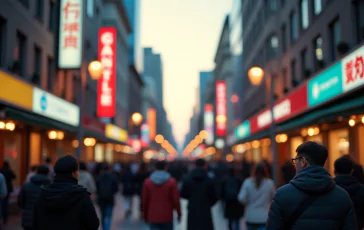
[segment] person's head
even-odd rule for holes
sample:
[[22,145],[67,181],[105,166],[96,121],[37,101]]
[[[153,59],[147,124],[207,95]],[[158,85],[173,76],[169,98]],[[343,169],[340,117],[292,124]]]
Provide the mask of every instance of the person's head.
[[167,170],[167,165],[166,161],[159,161],[157,162],[156,162],[155,166],[155,170]]
[[79,162],[79,169],[82,170],[87,171],[87,167],[85,163],[83,162]]
[[202,169],[206,169],[207,167],[206,161],[203,159],[197,159],[195,163],[196,168]]
[[111,167],[109,163],[105,162],[101,164],[103,165],[101,167],[102,171],[106,172],[111,170]]
[[231,166],[228,170],[228,173],[230,177],[232,177],[236,175],[235,169],[232,167]]
[[4,161],[3,164],[3,169],[10,169],[10,165],[8,161]]
[[296,154],[297,152],[296,158],[293,159],[293,163],[294,163],[296,168],[296,172],[298,172],[306,167],[315,165],[323,167],[324,166],[328,156],[328,151],[326,147],[315,142],[310,141],[302,144],[296,149]]
[[38,174],[47,176],[49,173],[49,167],[45,165],[39,165],[36,169],[36,173]]
[[335,175],[350,175],[353,173],[353,169],[354,163],[350,158],[344,156],[339,158],[334,162],[334,169]]
[[36,165],[34,165],[30,167],[30,171],[32,172],[36,172],[37,171],[37,167],[39,166]]
[[50,157],[46,157],[45,160],[46,165],[47,164],[51,164],[51,160],[52,161]]
[[268,173],[266,167],[267,166],[263,163],[259,163],[254,166],[252,173],[253,178],[255,179],[256,187],[259,188],[263,180],[268,177]]
[[77,179],[78,178],[79,170],[79,165],[78,161],[74,156],[70,155],[66,155],[58,159],[55,164],[54,169],[56,176],[71,176]]

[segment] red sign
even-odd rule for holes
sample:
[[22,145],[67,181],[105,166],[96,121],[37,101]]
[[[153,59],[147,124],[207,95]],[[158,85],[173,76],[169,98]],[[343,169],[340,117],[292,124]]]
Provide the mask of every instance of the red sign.
[[84,128],[89,130],[95,132],[99,133],[103,135],[105,134],[105,124],[102,123],[102,122],[95,118],[87,115],[83,115],[82,120]]
[[343,84],[343,91],[346,92],[364,85],[364,45],[342,59],[342,64]]
[[226,134],[226,123],[227,107],[226,88],[226,82],[221,80],[216,82],[216,132],[217,136],[225,136]]
[[103,72],[101,77],[98,81],[97,111],[98,117],[102,117],[111,118],[115,116],[116,92],[116,35],[116,29],[112,27],[105,27],[99,29],[99,51],[98,53],[99,59],[103,66]]
[[[288,119],[303,112],[307,109],[308,105],[307,96],[307,84],[305,84],[284,98],[275,103],[273,110],[274,110],[274,119],[276,123],[278,123]],[[250,121],[251,129],[251,133],[255,133],[268,127],[271,125],[272,118],[270,109],[265,109],[264,111],[253,117]]]

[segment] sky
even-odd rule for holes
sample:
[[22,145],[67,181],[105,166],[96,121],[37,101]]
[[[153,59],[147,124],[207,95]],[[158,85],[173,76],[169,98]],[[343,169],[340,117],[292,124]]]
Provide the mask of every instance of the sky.
[[172,122],[174,136],[179,145],[183,144],[185,135],[189,130],[189,120],[193,113],[193,108],[196,104],[197,98],[196,88],[199,86],[199,71],[211,71],[214,67],[214,59],[218,43],[226,15],[231,11],[232,4],[232,0],[141,0],[141,8],[140,43],[141,47],[153,47],[154,51],[161,54],[163,63],[164,84],[163,88],[164,98],[164,104],[168,118]]

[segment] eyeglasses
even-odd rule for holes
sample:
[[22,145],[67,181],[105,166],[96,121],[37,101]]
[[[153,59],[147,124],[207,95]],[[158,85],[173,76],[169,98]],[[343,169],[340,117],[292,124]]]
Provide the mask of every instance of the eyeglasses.
[[295,165],[297,160],[299,160],[303,158],[304,157],[298,157],[291,159],[293,165]]

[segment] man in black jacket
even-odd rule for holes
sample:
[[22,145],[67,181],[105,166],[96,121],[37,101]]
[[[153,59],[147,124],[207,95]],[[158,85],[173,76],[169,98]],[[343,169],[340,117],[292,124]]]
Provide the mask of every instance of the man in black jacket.
[[188,200],[188,230],[214,230],[212,218],[211,211],[212,206],[216,203],[218,199],[216,193],[214,183],[207,175],[207,166],[205,160],[199,158],[196,162],[196,168],[188,175],[184,178],[181,190],[181,197]]
[[351,198],[353,202],[355,210],[357,220],[358,228],[359,230],[363,229],[364,225],[364,185],[360,184],[360,183],[356,177],[352,176],[354,169],[354,162],[348,157],[344,156],[336,160],[334,164],[336,177],[334,179],[337,185],[343,188],[347,191]]
[[337,230],[345,229],[346,230],[357,230],[354,206],[349,196],[345,190],[338,186],[336,186],[334,181],[324,167],[323,167],[329,154],[325,147],[314,142],[306,142],[299,146],[296,151],[297,155],[292,161],[295,165],[297,174],[290,183],[280,188],[274,196],[269,212],[267,224],[267,230],[289,229],[298,230],[320,230],[324,229]]
[[49,177],[49,168],[45,165],[41,165],[36,168],[36,174],[31,177],[30,182],[25,183],[21,189],[20,193],[18,197],[18,204],[21,209],[23,209],[22,222],[22,227],[26,230],[33,230],[33,208],[42,185],[48,185],[52,182]]
[[76,158],[70,155],[67,155],[58,159],[55,165],[54,170],[56,174],[53,183],[48,186],[42,187],[34,207],[34,230],[97,230],[99,226],[99,221],[96,212],[86,188],[78,185],[78,180],[79,164]]

